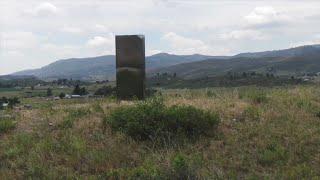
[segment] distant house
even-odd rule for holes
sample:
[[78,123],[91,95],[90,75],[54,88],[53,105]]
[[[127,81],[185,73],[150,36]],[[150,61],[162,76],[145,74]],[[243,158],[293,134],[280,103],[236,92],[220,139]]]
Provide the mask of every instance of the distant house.
[[71,98],[83,98],[79,95],[71,95]]
[[71,95],[67,94],[65,96],[66,99],[71,99],[72,98]]

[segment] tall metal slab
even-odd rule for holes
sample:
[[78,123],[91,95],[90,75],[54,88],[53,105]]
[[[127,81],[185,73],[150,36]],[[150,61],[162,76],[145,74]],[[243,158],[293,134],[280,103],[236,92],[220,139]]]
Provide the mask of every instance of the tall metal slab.
[[116,77],[117,85],[117,97],[122,100],[126,100],[134,98],[143,99],[145,95],[145,51],[145,39],[143,35],[124,35],[122,36],[116,36],[116,68],[117,73]]

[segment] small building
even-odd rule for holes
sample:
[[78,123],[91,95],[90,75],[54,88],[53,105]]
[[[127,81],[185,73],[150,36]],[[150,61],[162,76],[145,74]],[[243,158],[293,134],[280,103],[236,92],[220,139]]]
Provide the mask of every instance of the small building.
[[71,95],[71,98],[81,98],[81,95]]
[[72,98],[71,95],[67,94],[65,96],[66,99],[71,99]]

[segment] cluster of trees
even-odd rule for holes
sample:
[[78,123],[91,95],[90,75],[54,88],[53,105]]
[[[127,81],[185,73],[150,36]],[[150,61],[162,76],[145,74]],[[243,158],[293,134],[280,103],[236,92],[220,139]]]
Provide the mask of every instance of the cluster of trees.
[[74,89],[73,92],[74,95],[82,95],[80,96],[84,95],[87,95],[88,93],[88,92],[85,87],[79,87],[81,86],[77,84]]
[[53,84],[51,85],[67,86],[71,86],[82,85],[86,85],[90,84],[90,83],[78,80],[68,79],[57,79],[59,80],[55,80],[51,82]]
[[106,96],[115,95],[116,93],[116,87],[106,86],[104,86],[96,90],[96,93],[95,91],[94,95],[101,96]]
[[4,97],[0,98],[0,109],[2,109],[5,107],[2,105],[7,104],[8,104],[8,107],[11,108],[12,108],[16,105],[20,103],[19,99],[17,97],[9,98]]
[[96,81],[96,84],[104,84],[109,82],[109,80],[105,80],[101,81]]
[[262,74],[264,73],[259,73],[252,71],[254,72],[244,72],[240,73],[234,72],[228,72],[227,75],[231,81],[232,80],[247,78],[250,78],[255,77],[253,78],[260,77],[275,78],[274,74],[272,73],[268,73]]
[[14,79],[7,80],[9,79],[3,80],[5,79],[0,79],[0,88],[6,88],[23,87],[29,87],[34,86],[38,84],[47,84],[47,83],[38,79],[31,77],[28,78]]
[[[85,87],[80,87],[80,85],[76,85],[72,93],[74,95],[81,95],[81,96],[89,94]],[[47,97],[52,97],[54,95],[52,89],[50,88],[48,88],[46,94]],[[64,98],[66,95],[65,93],[61,92],[59,95],[60,98]]]
[[175,72],[171,74],[166,72],[162,73],[157,73],[156,76],[157,78],[161,78],[165,77],[166,78],[170,77],[173,78],[177,77],[177,73],[175,73]]

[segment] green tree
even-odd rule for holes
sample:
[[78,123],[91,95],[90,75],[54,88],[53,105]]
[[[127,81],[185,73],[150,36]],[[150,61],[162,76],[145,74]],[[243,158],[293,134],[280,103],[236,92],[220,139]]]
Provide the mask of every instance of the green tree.
[[81,95],[81,90],[79,85],[77,84],[74,89],[73,92],[74,95]]
[[47,90],[47,97],[49,97],[53,95],[52,90],[53,89],[49,88]]
[[59,94],[60,99],[61,99],[65,98],[66,94],[62,92]]
[[82,87],[80,90],[80,95],[87,95],[88,93],[85,87]]
[[88,93],[85,87],[82,87],[82,88],[77,84],[74,89],[73,92],[74,95],[87,95]]

